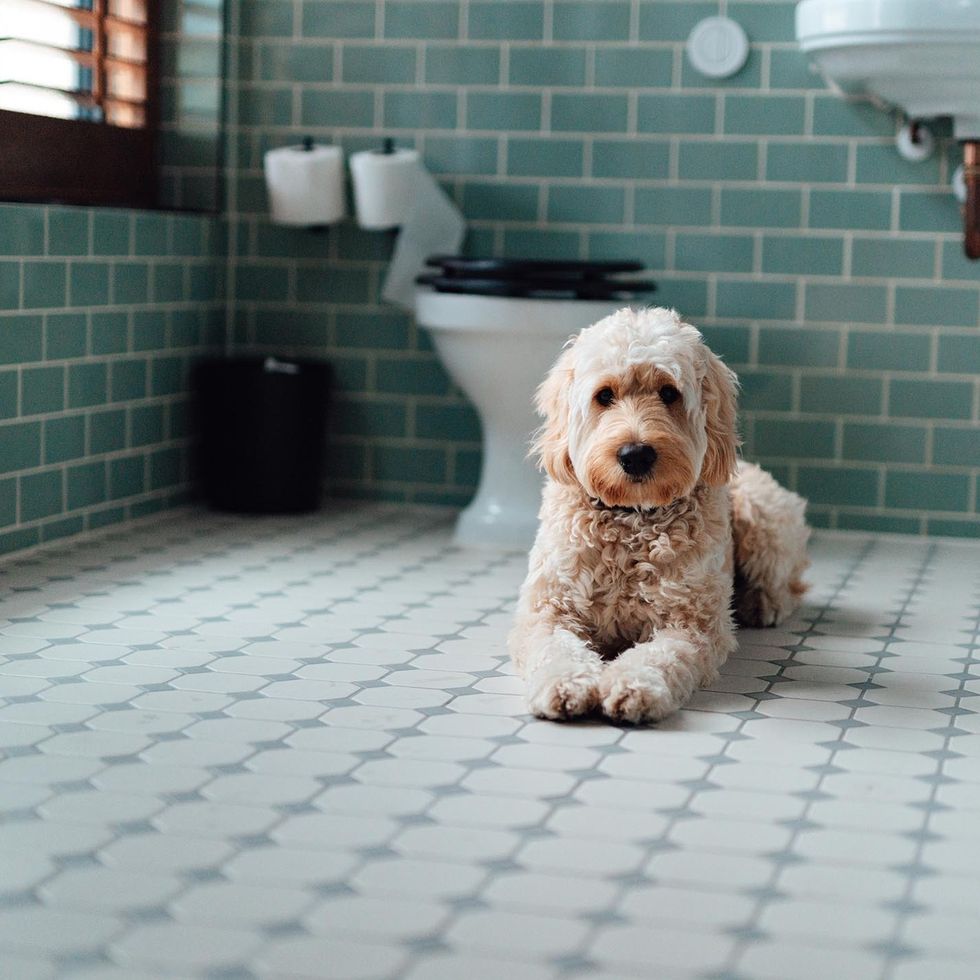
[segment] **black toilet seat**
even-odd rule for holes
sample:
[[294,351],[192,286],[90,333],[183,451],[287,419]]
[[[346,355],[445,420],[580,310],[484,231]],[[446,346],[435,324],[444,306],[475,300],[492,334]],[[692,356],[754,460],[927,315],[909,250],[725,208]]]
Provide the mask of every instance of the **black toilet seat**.
[[426,264],[440,270],[417,277],[416,282],[442,292],[463,294],[532,298],[603,300],[628,300],[638,294],[653,292],[656,288],[654,281],[621,276],[642,271],[643,263],[636,261],[590,261],[484,258],[470,258],[442,255],[429,257]]

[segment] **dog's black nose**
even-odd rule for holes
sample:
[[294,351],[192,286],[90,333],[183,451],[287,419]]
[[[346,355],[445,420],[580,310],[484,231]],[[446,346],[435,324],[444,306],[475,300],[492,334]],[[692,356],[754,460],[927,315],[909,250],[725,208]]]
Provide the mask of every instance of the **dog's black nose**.
[[617,455],[621,468],[629,475],[633,477],[642,477],[650,472],[657,458],[657,453],[653,447],[645,444],[634,444],[623,445],[618,451]]

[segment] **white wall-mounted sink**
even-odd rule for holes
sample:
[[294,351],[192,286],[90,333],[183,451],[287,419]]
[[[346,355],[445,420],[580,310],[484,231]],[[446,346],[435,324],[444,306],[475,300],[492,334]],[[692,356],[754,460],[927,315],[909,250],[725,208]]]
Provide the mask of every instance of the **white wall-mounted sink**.
[[800,0],[796,12],[796,34],[801,47],[822,74],[846,92],[869,95],[903,110],[911,120],[950,116],[954,119],[955,136],[961,140],[980,139],[980,0]]

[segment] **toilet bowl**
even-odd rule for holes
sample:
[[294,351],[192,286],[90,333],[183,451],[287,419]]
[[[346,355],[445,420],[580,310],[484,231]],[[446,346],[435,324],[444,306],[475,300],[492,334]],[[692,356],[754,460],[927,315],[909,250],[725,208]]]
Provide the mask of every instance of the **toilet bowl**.
[[534,541],[543,477],[527,454],[532,433],[540,423],[533,408],[533,394],[571,335],[631,303],[626,298],[583,299],[535,296],[486,295],[458,292],[441,292],[425,284],[416,292],[416,320],[429,331],[447,372],[473,402],[481,422],[483,437],[482,469],[476,496],[457,518],[455,543],[469,547],[527,549]]

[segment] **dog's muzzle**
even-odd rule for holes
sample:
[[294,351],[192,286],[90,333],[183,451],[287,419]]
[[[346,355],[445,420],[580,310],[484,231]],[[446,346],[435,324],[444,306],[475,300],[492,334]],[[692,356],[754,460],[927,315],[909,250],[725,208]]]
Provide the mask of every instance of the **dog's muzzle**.
[[617,453],[618,462],[625,473],[634,478],[641,478],[647,475],[652,469],[657,458],[656,450],[650,445],[634,443],[622,446]]

